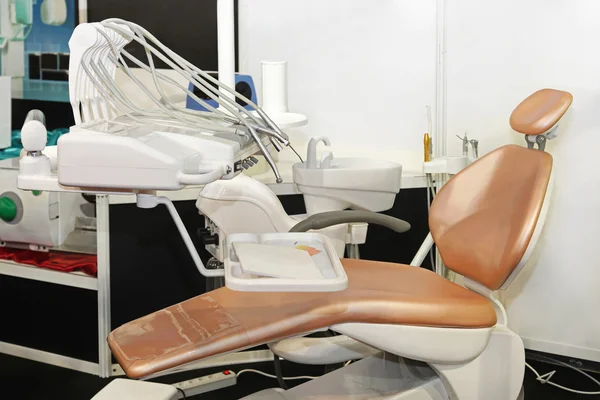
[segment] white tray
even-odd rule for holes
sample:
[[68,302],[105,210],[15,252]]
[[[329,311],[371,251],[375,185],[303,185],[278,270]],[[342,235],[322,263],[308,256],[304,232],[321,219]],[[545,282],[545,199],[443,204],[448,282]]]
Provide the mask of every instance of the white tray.
[[[232,290],[241,291],[272,292],[331,292],[347,289],[348,279],[337,254],[329,238],[321,234],[310,233],[281,233],[259,234],[232,234],[227,236],[225,243],[225,285]],[[262,276],[245,272],[238,258],[233,243],[250,243],[290,247],[294,248],[301,245],[308,246],[321,251],[317,254],[310,257],[322,275],[321,279],[297,279]],[[273,253],[269,254],[270,246],[265,246],[265,250],[259,255],[272,263],[273,259]],[[285,275],[286,261],[284,258],[281,262],[282,275]]]

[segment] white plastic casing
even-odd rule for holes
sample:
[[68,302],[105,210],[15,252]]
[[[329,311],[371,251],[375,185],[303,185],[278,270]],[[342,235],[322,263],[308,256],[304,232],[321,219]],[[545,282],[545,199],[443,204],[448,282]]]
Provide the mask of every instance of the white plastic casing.
[[449,174],[453,175],[456,174],[468,166],[470,162],[467,156],[446,156],[444,157],[438,157],[428,162],[424,162],[424,173],[429,174]]
[[21,137],[23,148],[27,151],[41,151],[45,148],[47,141],[47,132],[46,128],[42,122],[36,120],[32,120],[25,123],[22,129],[21,133]]
[[[8,196],[18,196],[23,210],[22,214],[18,221],[8,222],[0,220],[0,241],[7,243],[14,243],[25,244],[34,249],[59,246],[73,230],[75,225],[76,216],[84,216],[80,206],[87,201],[78,193],[60,193],[43,191],[36,195],[30,191],[24,191],[17,188],[17,181],[18,169],[0,168],[0,195],[12,193]],[[11,163],[15,160],[3,160],[0,165]]]
[[174,400],[179,398],[179,392],[174,386],[164,384],[126,379],[115,379],[106,386],[97,394],[91,400]]
[[203,173],[213,171],[218,167],[228,166],[230,172],[222,178],[233,178],[234,163],[240,149],[239,143],[207,135],[199,136],[154,131],[147,127],[141,127],[129,136],[96,132],[73,126],[70,133],[62,136],[58,142],[58,180],[61,185],[107,188],[173,190],[181,189],[187,184],[194,184],[187,181],[182,181],[181,173],[199,176]]
[[215,224],[221,228],[226,235],[233,233],[254,233],[287,232],[299,222],[287,215],[278,198],[269,187],[246,175],[241,174],[233,179],[226,181],[216,181],[205,186],[200,193],[195,205],[201,213],[209,217]]
[[350,207],[376,212],[388,210],[392,207],[401,186],[402,166],[391,162],[362,158],[338,158],[334,157],[328,161],[329,168],[309,168],[306,163],[297,163],[293,165],[293,177],[299,191],[303,193],[308,213],[312,215],[317,208],[320,212],[340,210]]
[[11,142],[11,100],[12,96],[11,87],[11,76],[0,76],[0,104],[3,104],[0,108],[0,150],[11,146]]
[[300,337],[288,338],[274,343],[270,343],[269,347],[273,353],[289,361],[302,364],[325,365],[339,363],[363,358],[374,355],[381,352],[381,350],[364,344],[344,335],[337,335],[329,337]]
[[[269,187],[246,175],[241,174],[230,180],[219,180],[205,186],[197,199],[196,206],[201,213],[211,220],[217,228],[222,242],[227,235],[237,233],[286,233],[306,216],[302,218],[292,217],[287,214],[278,198]],[[326,228],[318,231],[326,235],[330,238],[339,257],[343,257],[348,233],[348,227],[344,224]],[[221,245],[217,248],[210,250],[217,259],[224,261]]]
[[430,363],[441,363],[458,364],[473,360],[483,352],[489,342],[493,328],[476,328],[470,329],[429,327],[401,325],[358,323],[346,323],[334,325],[329,328],[369,345],[394,354]]
[[366,242],[368,229],[368,223],[352,223],[348,225],[348,235],[345,243],[352,244],[363,244]]
[[[225,285],[232,290],[259,292],[326,292],[344,290],[348,284],[348,279],[337,254],[330,240],[325,235],[314,233],[273,233],[260,235],[252,234],[233,234],[226,237],[225,250]],[[236,256],[232,244],[236,242],[259,243],[269,244],[286,242],[295,243],[317,242],[325,249],[329,264],[327,268],[331,278],[313,279],[297,279],[262,277],[244,273]],[[268,248],[265,248],[264,257],[269,258]],[[287,268],[284,261],[280,268]]]

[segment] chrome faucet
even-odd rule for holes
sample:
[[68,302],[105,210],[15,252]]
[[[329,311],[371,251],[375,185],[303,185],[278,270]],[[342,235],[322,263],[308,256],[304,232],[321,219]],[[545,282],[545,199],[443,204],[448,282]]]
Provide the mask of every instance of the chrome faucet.
[[478,157],[478,145],[479,141],[475,139],[473,139],[468,142],[471,144],[473,152],[473,158],[477,159]]

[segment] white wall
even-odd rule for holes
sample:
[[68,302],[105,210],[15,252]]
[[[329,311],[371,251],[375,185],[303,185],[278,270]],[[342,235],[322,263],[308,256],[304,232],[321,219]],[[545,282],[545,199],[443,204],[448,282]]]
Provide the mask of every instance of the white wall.
[[[600,54],[595,45],[600,37],[600,2],[593,0],[508,0],[495,2],[475,0],[447,0],[447,154],[455,155],[461,152],[460,141],[454,136],[468,131],[470,137],[480,140],[480,154],[507,143],[524,144],[523,137],[509,129],[508,120],[512,109],[529,94],[541,88],[550,87],[571,91],[575,98],[571,113],[561,126],[559,137],[546,146],[555,159],[555,189],[546,227],[532,262],[513,284],[507,296],[510,324],[524,339],[528,347],[543,351],[600,361],[600,253],[597,249],[600,238],[600,190],[596,180],[598,165],[596,153],[600,147]],[[426,128],[424,105],[435,105],[436,51],[436,1],[396,0],[363,1],[347,0],[241,0],[240,5],[240,70],[253,75],[260,88],[260,61],[267,59],[289,61],[289,102],[291,110],[309,115],[309,124],[296,139],[326,134],[343,153],[359,153],[399,160],[409,169],[420,170],[422,159],[422,135]],[[363,100],[359,107],[352,102]]]
[[476,0],[448,0],[447,40],[448,92],[448,153],[460,154],[460,142],[454,136],[467,130],[472,137],[480,140],[480,148],[485,152],[509,142],[523,144],[523,137],[511,131],[507,120],[513,108],[529,94],[540,88],[549,87],[570,91],[574,96],[574,103],[567,121],[561,125],[559,136],[547,146],[555,161],[555,192],[543,238],[538,247],[539,257],[521,274],[509,293],[509,323],[524,339],[528,347],[559,354],[600,361],[600,254],[598,250],[600,238],[600,187],[597,176],[600,139],[600,54],[595,45],[600,37],[600,2],[593,0],[509,0],[492,2]]
[[309,116],[309,124],[302,129],[303,135],[293,137],[298,141],[305,141],[308,136],[327,136],[331,139],[335,154],[359,154],[386,158],[401,162],[406,170],[422,169],[423,135],[427,129],[425,105],[435,105],[436,43],[436,1],[358,0],[241,0],[239,4],[240,71],[251,74],[260,88],[261,60],[288,60],[288,89],[290,110]]

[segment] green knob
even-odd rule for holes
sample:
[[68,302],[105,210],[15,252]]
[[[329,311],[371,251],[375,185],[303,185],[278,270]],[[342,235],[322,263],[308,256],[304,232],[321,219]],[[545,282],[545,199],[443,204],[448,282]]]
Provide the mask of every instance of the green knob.
[[42,191],[38,190],[33,190],[32,193],[34,196],[38,196],[41,195]]
[[14,200],[8,197],[0,197],[0,219],[6,222],[11,222],[16,218],[17,214],[17,205]]

